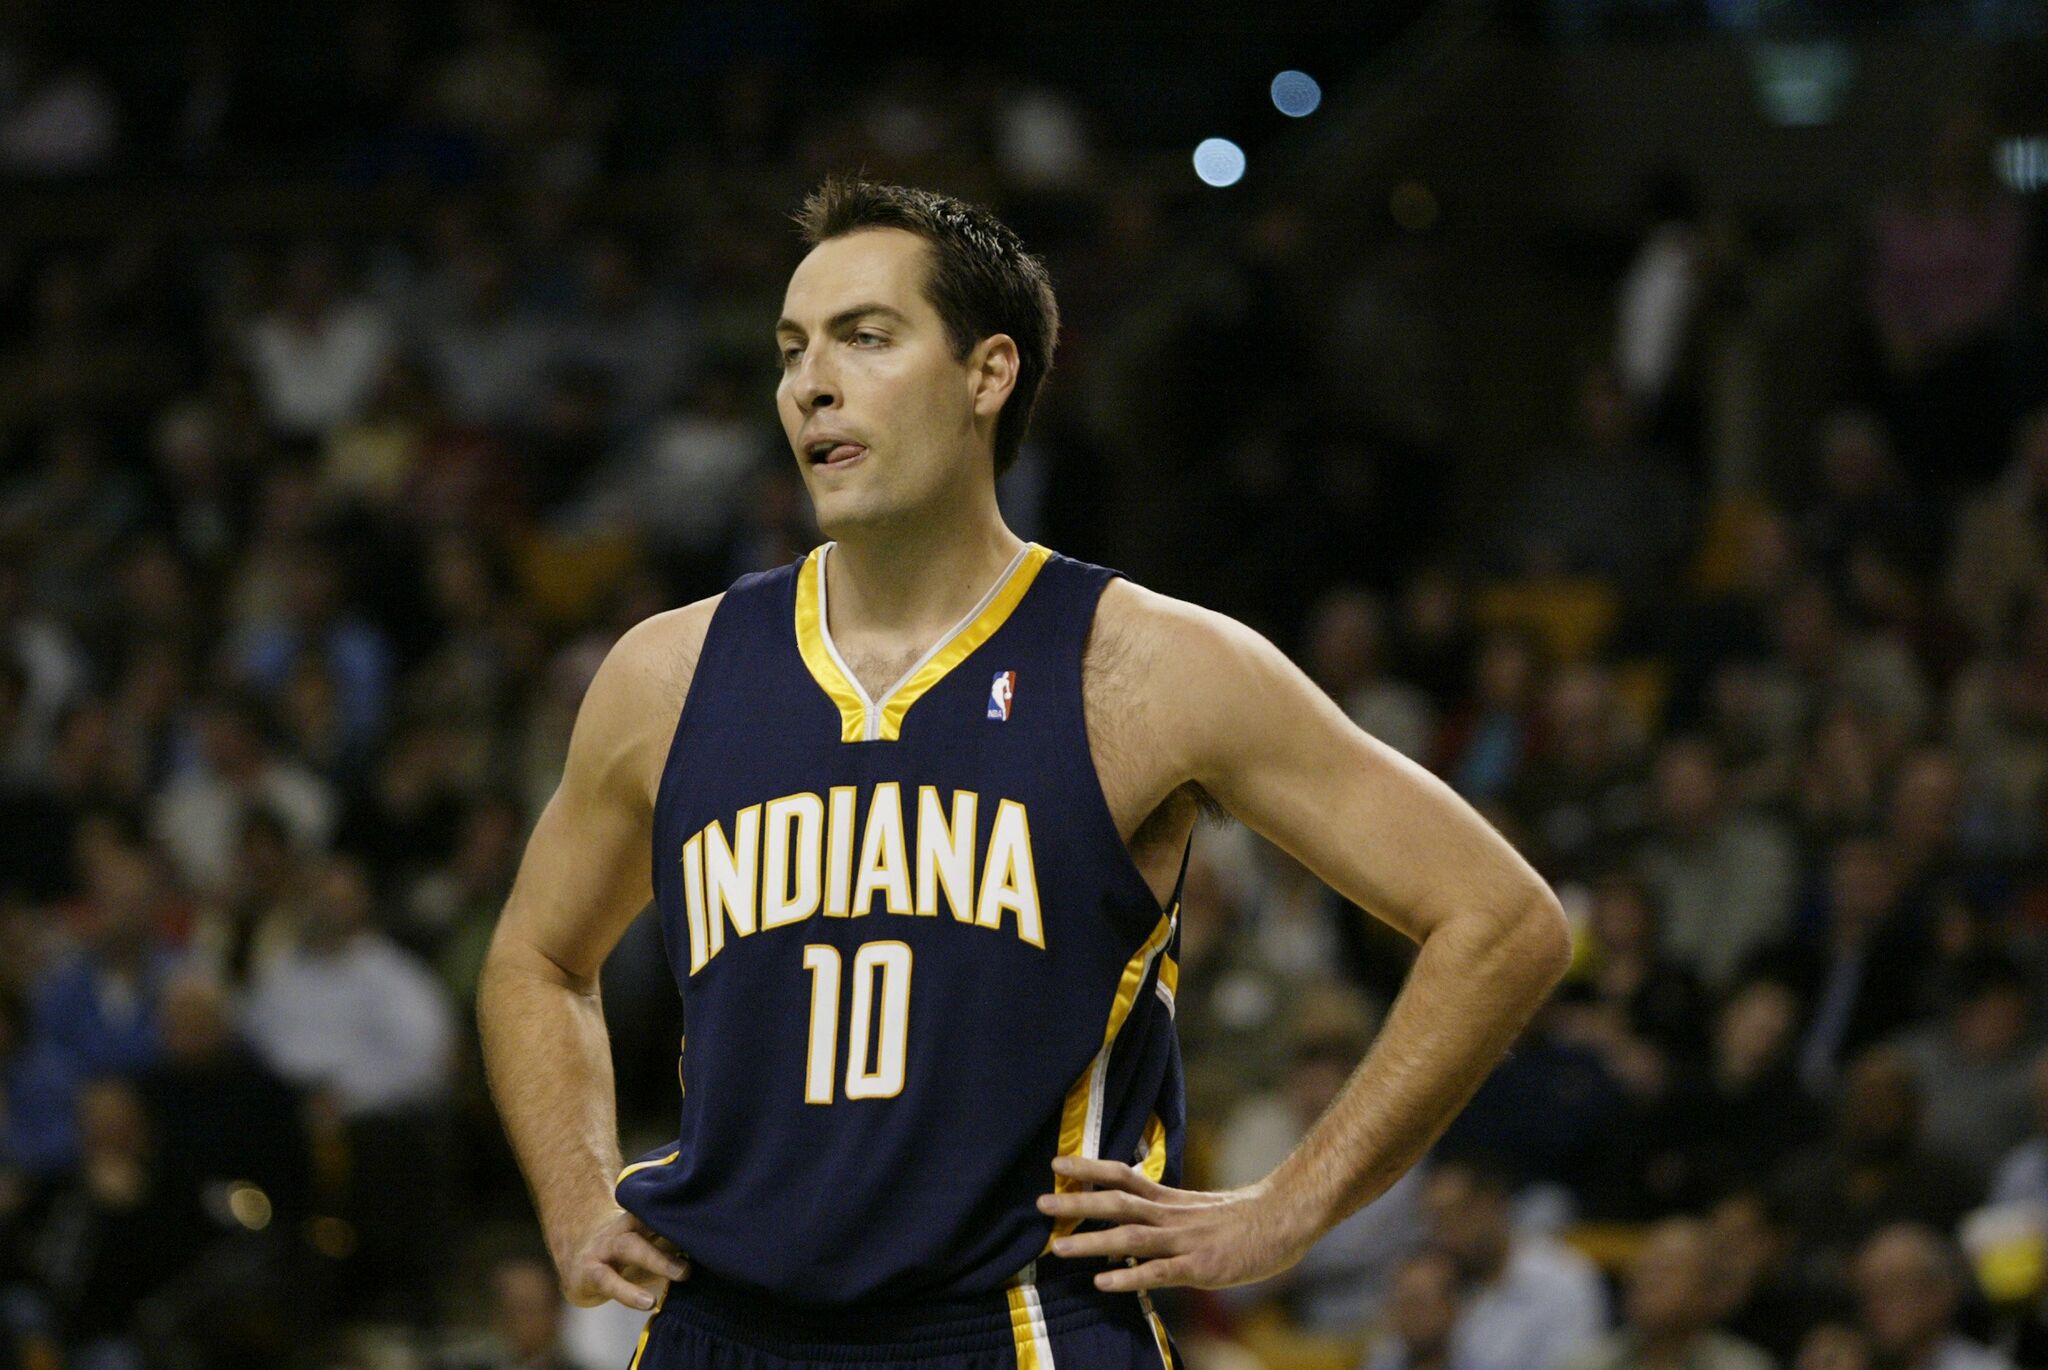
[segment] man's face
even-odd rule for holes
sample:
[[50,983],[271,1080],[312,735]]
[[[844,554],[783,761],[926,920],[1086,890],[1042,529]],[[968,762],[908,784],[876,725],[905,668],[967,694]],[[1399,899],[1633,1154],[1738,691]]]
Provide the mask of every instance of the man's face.
[[1425,1178],[1421,1201],[1431,1238],[1471,1274],[1487,1270],[1512,1240],[1508,1199],[1479,1183],[1461,1168],[1446,1166],[1432,1172]]
[[902,229],[866,229],[830,239],[812,250],[792,274],[775,336],[783,365],[777,409],[823,531],[835,538],[848,529],[900,522],[991,476],[986,453],[975,444],[975,372],[986,341],[964,360],[955,358],[944,324],[924,292],[931,251],[924,239]]
[[1855,1287],[1863,1308],[1865,1324],[1879,1349],[1898,1354],[1942,1334],[1954,1310],[1955,1293],[1931,1255],[1919,1242],[1894,1234],[1879,1234],[1859,1255],[1853,1273]]

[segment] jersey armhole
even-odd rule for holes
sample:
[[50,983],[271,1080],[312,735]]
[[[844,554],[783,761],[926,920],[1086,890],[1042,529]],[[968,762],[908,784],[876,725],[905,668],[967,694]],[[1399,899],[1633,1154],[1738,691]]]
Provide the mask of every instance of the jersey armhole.
[[[1182,854],[1181,875],[1167,901],[1162,904],[1138,865],[1119,829],[1104,786],[1095,753],[1087,712],[1087,654],[1099,617],[1101,599],[1113,581],[1124,578],[1121,573],[1107,568],[1090,568],[1098,572],[1101,580],[1087,591],[1082,631],[1077,635],[1073,709],[1078,744],[1078,765],[1086,770],[1085,780],[1077,786],[1088,797],[1082,801],[1091,813],[1092,820],[1116,851],[1114,863],[1142,906],[1156,919],[1168,917],[1177,901],[1186,866],[1187,850]],[[1190,851],[1194,834],[1191,829],[1187,845]]]

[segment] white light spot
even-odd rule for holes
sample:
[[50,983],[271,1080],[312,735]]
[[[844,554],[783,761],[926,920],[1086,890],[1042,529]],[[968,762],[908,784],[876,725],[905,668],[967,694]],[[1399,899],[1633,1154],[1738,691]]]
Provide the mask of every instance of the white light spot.
[[2048,136],[2013,137],[2000,144],[1997,150],[1997,163],[2000,175],[2009,188],[2020,194],[2030,194],[2048,187]]
[[1244,175],[1247,163],[1245,152],[1236,144],[1224,138],[1209,138],[1198,144],[1193,156],[1193,164],[1197,175],[1204,183],[1214,187],[1226,187],[1236,184]]
[[1272,101],[1278,110],[1289,117],[1300,118],[1313,113],[1320,105],[1322,94],[1319,84],[1310,76],[1300,70],[1288,70],[1280,73],[1273,79],[1270,89]]

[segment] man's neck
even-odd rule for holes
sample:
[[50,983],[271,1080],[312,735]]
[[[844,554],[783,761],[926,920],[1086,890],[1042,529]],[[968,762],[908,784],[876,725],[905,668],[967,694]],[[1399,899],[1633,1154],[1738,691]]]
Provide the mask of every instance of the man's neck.
[[962,619],[984,596],[1025,543],[1006,527],[991,498],[986,508],[968,508],[960,518],[910,521],[887,528],[864,528],[836,541],[826,565],[829,630],[841,642],[860,636],[922,646]]

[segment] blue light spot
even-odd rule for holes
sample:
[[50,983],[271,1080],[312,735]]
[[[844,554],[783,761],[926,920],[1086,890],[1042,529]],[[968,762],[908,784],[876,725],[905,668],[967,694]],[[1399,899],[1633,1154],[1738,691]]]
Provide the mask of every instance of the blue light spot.
[[1201,142],[1194,151],[1193,164],[1197,175],[1204,183],[1214,187],[1226,187],[1236,184],[1245,174],[1247,159],[1242,149],[1235,143],[1223,138],[1209,138]]
[[1300,118],[1313,113],[1320,105],[1322,94],[1319,84],[1310,76],[1300,70],[1288,70],[1280,73],[1273,79],[1270,89],[1272,101],[1278,110],[1289,117]]

